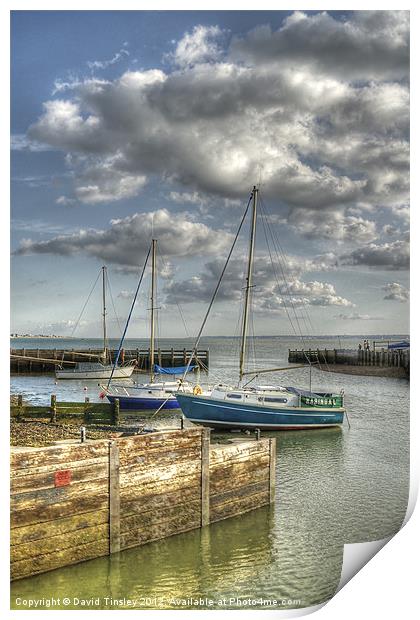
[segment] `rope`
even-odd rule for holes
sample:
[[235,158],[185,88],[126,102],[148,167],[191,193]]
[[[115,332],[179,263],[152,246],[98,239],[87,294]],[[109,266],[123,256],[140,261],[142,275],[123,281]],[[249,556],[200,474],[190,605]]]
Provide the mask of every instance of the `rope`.
[[78,326],[81,318],[87,305],[94,290],[101,274],[101,269],[100,269],[97,277],[87,298],[84,305],[83,306],[76,323],[71,333],[71,337],[73,337],[74,333]]
[[106,389],[108,390],[110,384],[116,367],[118,363],[121,350],[129,324],[133,311],[137,298],[140,287],[142,282],[146,267],[150,254],[152,245],[150,245],[147,254],[138,284],[135,293],[130,310],[122,336],[119,345],[118,350],[111,373],[110,377],[107,384]]
[[110,296],[113,309],[117,324],[119,332],[121,332],[122,331],[118,316],[116,310],[110,282],[108,275],[108,273],[106,273],[106,278],[108,286]]
[[183,375],[181,379],[181,385],[185,379],[187,372],[189,366],[191,362],[194,355],[194,351],[196,350],[206,323],[210,312],[218,292],[224,275],[228,265],[235,246],[244,222],[249,209],[249,206],[251,202],[253,195],[251,194],[248,201],[247,205],[236,234],[231,248],[221,273],[212,297],[208,308],[201,326],[197,337],[195,341],[194,347],[187,364],[187,368]]

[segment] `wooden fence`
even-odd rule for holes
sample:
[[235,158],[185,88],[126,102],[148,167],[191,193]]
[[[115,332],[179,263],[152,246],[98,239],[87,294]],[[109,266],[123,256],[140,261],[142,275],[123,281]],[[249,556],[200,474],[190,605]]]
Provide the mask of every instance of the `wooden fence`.
[[116,399],[113,404],[105,401],[99,403],[91,402],[87,396],[84,402],[73,402],[57,401],[56,395],[51,395],[50,406],[45,406],[26,404],[23,401],[22,395],[17,395],[17,404],[11,405],[10,410],[12,419],[18,420],[23,418],[40,419],[49,419],[52,423],[69,418],[74,419],[80,419],[80,422],[87,423],[99,423],[118,424],[120,419],[120,414],[119,399]]
[[[70,350],[56,349],[22,349],[10,349],[10,373],[15,374],[42,373],[53,373],[56,367],[72,368],[79,362],[95,362],[102,361],[103,350],[97,349]],[[157,348],[154,352],[154,359],[157,364],[168,367],[177,367],[186,365],[192,351],[185,348],[181,349],[168,348],[168,349]],[[150,369],[150,348],[144,349],[138,348],[134,349],[123,349],[120,354],[119,363],[135,361],[137,369],[146,371]],[[194,355],[194,363],[198,364],[204,369],[209,368],[209,349],[198,349]],[[112,364],[115,360],[116,351],[111,349],[110,354]]]
[[211,445],[209,429],[196,427],[177,431],[161,431],[112,440],[89,441],[38,448],[11,448],[11,579],[18,579],[105,555],[204,526],[212,522],[237,515],[274,501],[275,461],[275,439],[233,441],[225,445]]
[[291,363],[310,363],[321,366],[332,365],[339,365],[404,369],[407,375],[409,374],[410,360],[410,354],[409,350],[394,350],[380,349],[370,350],[324,349],[293,350],[289,349],[288,361]]

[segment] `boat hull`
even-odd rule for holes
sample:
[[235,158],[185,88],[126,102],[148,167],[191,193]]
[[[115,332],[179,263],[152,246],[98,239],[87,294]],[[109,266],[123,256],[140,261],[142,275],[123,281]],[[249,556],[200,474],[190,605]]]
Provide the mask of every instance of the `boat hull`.
[[[56,370],[55,375],[57,379],[76,380],[103,379],[107,379],[111,378],[112,369],[106,369],[102,370],[82,371]],[[129,366],[127,367],[122,367],[116,368],[112,376],[113,379],[118,379],[131,378],[135,367]]]
[[157,397],[154,398],[150,397],[124,396],[125,395],[111,395],[107,394],[106,396],[110,403],[114,403],[115,399],[118,398],[120,403],[120,409],[125,410],[155,410],[161,407],[166,410],[171,409],[179,409],[180,407],[178,402],[175,397],[169,399]]
[[213,428],[229,429],[234,428],[258,428],[262,430],[286,430],[316,428],[322,428],[341,425],[344,417],[344,408],[322,409],[318,408],[292,407],[281,409],[255,405],[248,405],[241,403],[228,403],[203,396],[194,396],[186,394],[177,393],[177,399],[185,417],[192,422]]

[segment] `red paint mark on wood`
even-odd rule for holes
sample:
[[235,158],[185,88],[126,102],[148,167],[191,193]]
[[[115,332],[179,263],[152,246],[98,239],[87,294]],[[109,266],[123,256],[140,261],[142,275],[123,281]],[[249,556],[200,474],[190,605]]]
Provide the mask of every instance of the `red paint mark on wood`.
[[55,487],[60,487],[69,485],[71,482],[71,470],[59,470],[61,471],[56,471],[54,477],[54,481]]

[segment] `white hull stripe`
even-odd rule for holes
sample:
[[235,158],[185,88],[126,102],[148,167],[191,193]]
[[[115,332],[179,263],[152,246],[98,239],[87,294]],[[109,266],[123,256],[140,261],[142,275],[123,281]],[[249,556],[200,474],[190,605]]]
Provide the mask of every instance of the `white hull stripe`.
[[[329,409],[324,413],[316,413],[311,409],[306,409],[296,412],[282,411],[279,407],[279,410],[273,411],[268,411],[264,409],[245,409],[238,407],[232,407],[224,404],[224,401],[222,401],[218,404],[209,403],[204,400],[200,399],[191,401],[196,404],[204,405],[210,407],[219,407],[224,409],[228,409],[241,412],[250,413],[254,413],[274,415],[286,415],[299,416],[309,414],[315,417],[335,417],[339,413],[343,413],[343,411],[339,409],[333,410]],[[328,413],[332,411],[334,413]]]
[[[270,424],[253,422],[255,423],[245,423],[235,422],[214,420],[194,418],[188,418],[188,420],[195,423],[199,423],[223,426],[229,425],[230,426],[236,426],[245,427],[245,426],[258,428],[263,427],[288,427],[293,426],[294,428],[298,427],[307,428],[313,427],[318,428],[325,428],[327,424],[309,424],[295,423],[297,424],[289,423],[272,423]],[[338,425],[341,423],[332,423],[332,425]]]

